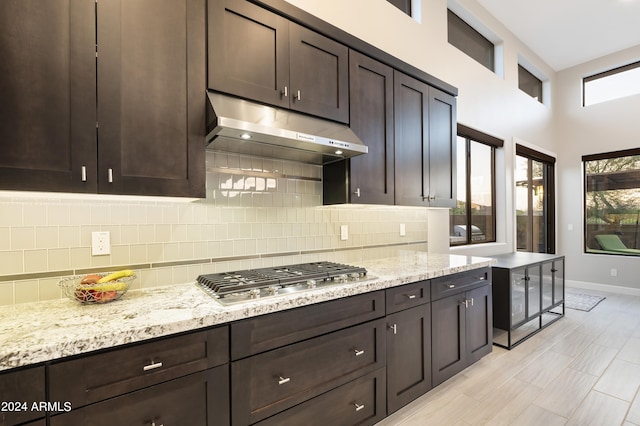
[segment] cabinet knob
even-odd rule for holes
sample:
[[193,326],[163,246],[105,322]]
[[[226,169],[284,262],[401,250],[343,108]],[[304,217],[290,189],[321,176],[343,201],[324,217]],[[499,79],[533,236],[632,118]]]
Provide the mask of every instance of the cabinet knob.
[[363,404],[354,403],[353,405],[355,406],[355,412],[360,411],[365,408],[365,405]]
[[283,96],[284,97],[288,97],[288,87],[286,86],[284,86],[283,91],[282,89],[281,93]]
[[365,352],[366,351],[362,350],[355,349],[353,350],[356,357],[359,356],[363,355]]
[[281,385],[282,385],[289,382],[290,380],[290,378],[285,378],[281,376],[279,376],[278,384]]
[[469,301],[470,300],[466,299],[463,301],[459,302],[460,305],[464,305],[465,308],[468,308],[469,306]]

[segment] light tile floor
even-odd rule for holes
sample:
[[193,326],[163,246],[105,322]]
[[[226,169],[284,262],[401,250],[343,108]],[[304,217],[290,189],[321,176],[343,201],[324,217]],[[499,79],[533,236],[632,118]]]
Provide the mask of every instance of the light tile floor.
[[[510,351],[494,346],[491,354],[382,421],[377,426],[445,425],[450,426],[485,425],[567,425],[640,426],[640,297],[606,293],[600,293],[607,298],[589,312],[566,309],[566,316]],[[599,293],[580,289],[570,289],[576,292],[594,294]]]

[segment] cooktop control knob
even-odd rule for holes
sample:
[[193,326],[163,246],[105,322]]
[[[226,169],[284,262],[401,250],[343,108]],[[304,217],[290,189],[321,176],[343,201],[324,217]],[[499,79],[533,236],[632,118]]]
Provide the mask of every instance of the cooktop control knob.
[[269,296],[270,295],[274,295],[278,294],[278,289],[280,288],[276,286],[272,286],[267,288]]
[[360,279],[360,274],[356,272],[349,274],[349,276],[350,280],[355,281]]
[[260,289],[252,289],[248,291],[250,299],[251,298],[256,298],[260,296]]
[[315,279],[310,279],[306,281],[307,288],[311,289],[316,288],[316,285],[317,283]]
[[334,282],[335,281],[339,283],[343,283],[347,281],[348,279],[348,278],[347,274],[340,274],[334,278]]

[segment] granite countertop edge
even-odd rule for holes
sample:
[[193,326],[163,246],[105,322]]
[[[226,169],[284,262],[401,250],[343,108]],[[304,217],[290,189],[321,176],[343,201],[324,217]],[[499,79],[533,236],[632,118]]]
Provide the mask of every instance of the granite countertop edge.
[[374,279],[322,288],[232,305],[224,307],[192,282],[128,292],[122,299],[102,305],[83,305],[69,299],[62,299],[0,307],[0,371],[27,366],[150,339],[191,331],[270,313],[388,288],[419,281],[490,266],[495,262],[492,258],[417,252],[401,256],[362,261],[359,265],[365,267]]

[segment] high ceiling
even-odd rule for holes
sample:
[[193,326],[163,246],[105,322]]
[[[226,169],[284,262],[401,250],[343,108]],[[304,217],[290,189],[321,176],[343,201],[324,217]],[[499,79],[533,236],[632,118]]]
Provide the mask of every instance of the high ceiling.
[[640,0],[477,0],[484,7],[550,66],[557,71],[615,52],[640,44]]

